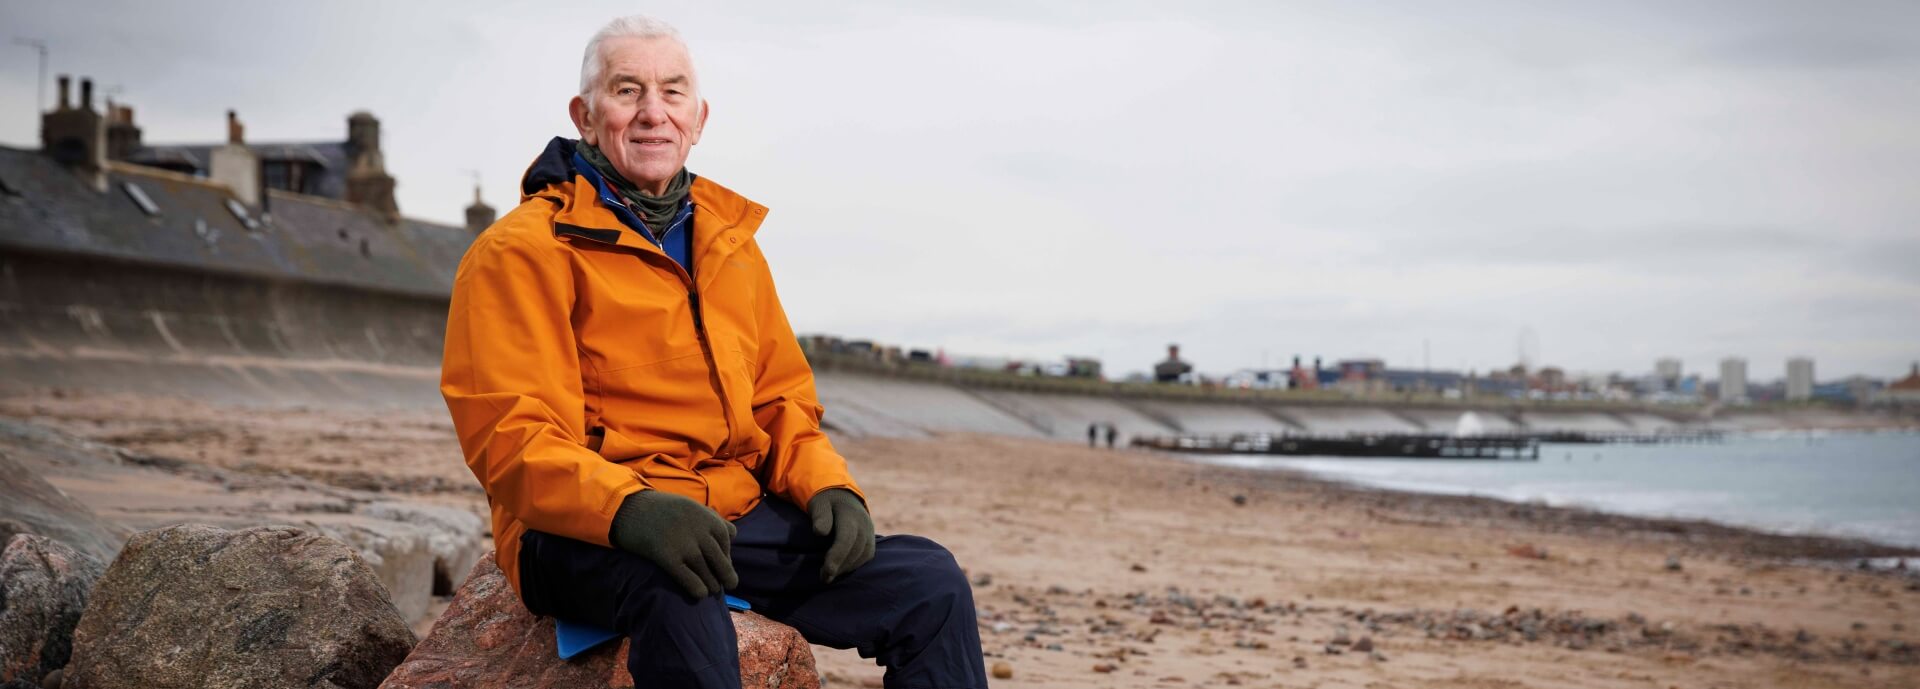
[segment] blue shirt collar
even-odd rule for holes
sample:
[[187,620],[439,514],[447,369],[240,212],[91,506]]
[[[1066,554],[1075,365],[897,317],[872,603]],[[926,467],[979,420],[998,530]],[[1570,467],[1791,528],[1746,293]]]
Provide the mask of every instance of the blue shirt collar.
[[[577,173],[587,178],[594,186],[600,201],[615,213],[622,222],[656,244],[661,244],[660,238],[654,235],[639,216],[633,212],[611,187],[604,177],[576,151],[572,157],[573,167]],[[667,229],[666,234],[683,227],[694,211],[690,194]]]

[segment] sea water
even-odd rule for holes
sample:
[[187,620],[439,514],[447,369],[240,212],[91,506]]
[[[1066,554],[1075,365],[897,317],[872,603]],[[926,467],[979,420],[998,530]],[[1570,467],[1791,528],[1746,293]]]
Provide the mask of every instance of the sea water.
[[1717,444],[1631,445],[1543,444],[1538,461],[1432,460],[1216,455],[1192,456],[1199,462],[1254,468],[1286,467],[1333,479],[1395,490],[1471,495],[1655,517],[1699,518],[1776,532],[1858,537],[1895,545],[1920,547],[1920,433],[1800,433],[1733,436]]

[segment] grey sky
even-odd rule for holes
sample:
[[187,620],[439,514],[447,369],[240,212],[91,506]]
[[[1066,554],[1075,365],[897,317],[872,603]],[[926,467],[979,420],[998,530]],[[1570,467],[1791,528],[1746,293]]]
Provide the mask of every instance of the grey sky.
[[[1173,340],[1206,372],[1286,362],[1291,356],[1380,356],[1396,367],[1420,367],[1425,339],[1435,367],[1486,369],[1511,365],[1523,329],[1537,335],[1539,360],[1580,371],[1646,372],[1663,355],[1714,377],[1721,356],[1745,356],[1754,379],[1780,378],[1786,356],[1814,355],[1821,378],[1901,375],[1920,354],[1920,3],[1777,3],[1137,3],[878,3],[802,9],[795,3],[353,3],[113,3],[0,1],[0,27],[51,44],[54,72],[91,76],[133,105],[149,142],[218,141],[230,106],[256,141],[344,138],[346,114],[364,107],[382,118],[387,158],[406,214],[457,224],[476,169],[493,206],[511,206],[519,173],[550,135],[573,135],[565,113],[585,39],[611,15],[645,10],[677,24],[689,38],[714,114],[689,167],[774,208],[761,234],[795,327],[978,355],[1099,355],[1116,371],[1144,369]],[[10,44],[0,58],[0,143],[37,145],[33,52]]]

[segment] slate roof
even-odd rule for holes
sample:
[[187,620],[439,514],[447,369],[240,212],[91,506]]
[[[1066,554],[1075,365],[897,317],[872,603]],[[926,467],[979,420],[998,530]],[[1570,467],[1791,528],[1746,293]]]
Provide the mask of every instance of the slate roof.
[[[107,191],[96,191],[79,175],[37,151],[0,147],[0,249],[97,257],[103,259],[255,277],[351,287],[430,298],[446,298],[450,292],[453,273],[472,236],[465,228],[411,219],[390,223],[363,207],[323,198],[269,190],[266,216],[233,200],[226,188],[198,178],[139,165],[109,163]],[[143,210],[136,194],[150,201],[158,212],[152,215]]]
[[[248,147],[263,161],[305,161],[319,163],[323,172],[313,182],[312,194],[333,199],[345,199],[345,179],[351,160],[346,141],[319,142],[247,143]],[[199,176],[205,176],[209,168],[211,152],[227,144],[208,144],[150,145],[128,157],[128,161],[136,164],[160,166],[191,166]]]

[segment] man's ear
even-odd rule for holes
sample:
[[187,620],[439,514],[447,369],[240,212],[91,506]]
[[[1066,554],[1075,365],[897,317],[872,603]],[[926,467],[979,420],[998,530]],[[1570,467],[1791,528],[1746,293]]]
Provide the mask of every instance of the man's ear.
[[591,118],[588,106],[584,99],[578,95],[570,100],[568,108],[570,117],[575,125],[581,140],[587,144],[597,146],[598,142],[595,139],[596,134],[591,122]]
[[702,99],[697,123],[692,135],[689,145],[694,145],[698,143],[705,126],[709,112],[709,103],[704,99]]

